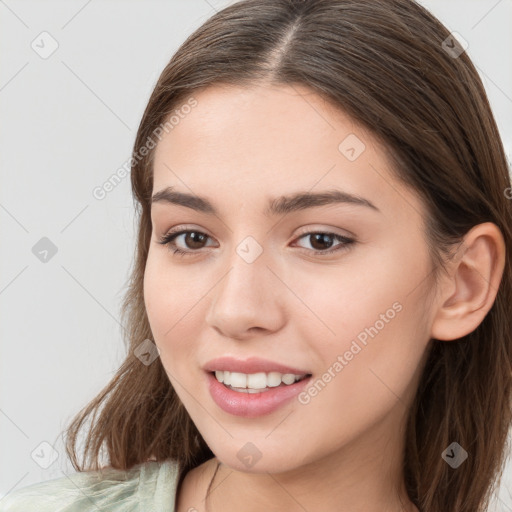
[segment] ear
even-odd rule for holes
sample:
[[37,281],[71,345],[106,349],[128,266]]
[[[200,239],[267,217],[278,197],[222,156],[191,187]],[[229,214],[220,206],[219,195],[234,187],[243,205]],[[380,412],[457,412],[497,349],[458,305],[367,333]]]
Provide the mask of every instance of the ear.
[[466,234],[453,260],[449,265],[448,275],[440,283],[436,301],[437,307],[433,320],[431,331],[431,338],[442,340],[453,340],[464,336],[472,332],[479,326],[494,303],[503,273],[505,262],[505,245],[502,233],[495,223],[487,222],[475,226]]

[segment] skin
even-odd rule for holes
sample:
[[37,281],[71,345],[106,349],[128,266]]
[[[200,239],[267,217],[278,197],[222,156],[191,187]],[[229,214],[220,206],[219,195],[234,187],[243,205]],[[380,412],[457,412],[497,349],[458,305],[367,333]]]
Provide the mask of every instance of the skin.
[[[144,281],[144,294],[149,321],[167,375],[195,424],[216,457],[187,473],[176,498],[176,511],[205,510],[205,493],[218,461],[222,462],[208,498],[208,511],[297,511],[378,512],[418,511],[406,494],[401,466],[404,443],[404,422],[418,385],[430,338],[451,340],[475,330],[492,305],[504,265],[504,242],[498,229],[490,222],[473,228],[435,289],[424,231],[426,212],[419,197],[395,178],[383,151],[370,134],[307,88],[265,85],[242,89],[217,85],[193,94],[199,104],[160,140],[155,150],[153,194],[170,185],[181,191],[207,197],[219,211],[219,217],[176,205],[155,202],[152,207],[153,228]],[[210,396],[202,366],[211,359],[225,354],[242,359],[258,356],[307,370],[320,379],[365,328],[372,326],[397,302],[402,309],[345,365],[307,405],[294,399],[270,414],[254,418],[237,417],[221,410]],[[263,213],[269,198],[301,191],[318,192],[336,187],[371,201],[380,211],[359,205],[344,204],[316,207],[269,218]],[[176,226],[208,234],[201,242],[181,234],[175,244],[192,255],[181,257],[157,241]],[[250,265],[236,253],[237,245],[251,235],[264,252]],[[365,150],[352,162],[337,148],[350,133],[365,143]],[[319,245],[307,232],[330,232],[355,238],[355,243],[344,247],[337,238],[329,238],[326,246]],[[236,455],[250,441],[262,454],[253,467],[247,467]],[[319,255],[322,248],[342,249],[326,256]]]

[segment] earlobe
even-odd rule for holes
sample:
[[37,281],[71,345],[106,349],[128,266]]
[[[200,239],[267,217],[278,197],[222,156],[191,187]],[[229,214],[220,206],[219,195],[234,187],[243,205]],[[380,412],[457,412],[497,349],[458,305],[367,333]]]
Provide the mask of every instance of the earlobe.
[[431,338],[448,341],[460,338],[474,331],[483,320],[494,303],[502,277],[505,263],[505,245],[502,233],[494,223],[486,222],[473,227],[465,236],[454,259],[450,264],[448,275],[440,285],[440,291],[438,295],[437,311],[433,320],[431,331]]

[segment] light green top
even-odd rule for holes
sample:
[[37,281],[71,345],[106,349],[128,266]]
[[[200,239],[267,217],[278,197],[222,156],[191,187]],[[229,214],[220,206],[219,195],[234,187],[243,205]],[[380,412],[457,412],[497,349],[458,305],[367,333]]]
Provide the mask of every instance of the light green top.
[[108,468],[96,471],[79,472],[59,478],[37,483],[12,491],[0,500],[0,512],[136,512],[174,512],[176,489],[178,478],[178,465],[176,461],[168,460],[163,462],[151,461],[136,466],[126,471]]

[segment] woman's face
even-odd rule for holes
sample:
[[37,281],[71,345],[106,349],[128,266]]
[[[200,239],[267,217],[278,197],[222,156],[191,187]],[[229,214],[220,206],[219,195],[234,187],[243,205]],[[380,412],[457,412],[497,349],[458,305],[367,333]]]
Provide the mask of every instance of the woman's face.
[[[192,196],[196,201],[177,195],[152,202],[153,231],[144,279],[144,294],[149,322],[167,375],[202,436],[220,461],[240,471],[279,472],[352,452],[353,460],[366,461],[401,448],[404,417],[414,395],[431,330],[431,266],[424,234],[424,209],[416,195],[393,177],[384,154],[368,133],[308,89],[288,86],[243,88],[214,86],[194,95],[197,102],[161,139],[155,150],[153,196],[171,186],[173,192]],[[260,376],[249,378],[249,386],[265,385],[271,389],[250,394],[229,390],[204,368],[211,360],[225,356],[241,361],[261,357],[269,365],[245,367],[228,362],[225,368],[214,362],[213,369],[230,369],[239,374],[269,373],[281,364],[311,375],[306,381],[274,387]],[[176,236],[171,247],[158,243],[168,232],[192,231]],[[295,200],[285,199],[300,193],[306,196]],[[245,375],[234,375],[237,387]],[[188,252],[184,255],[172,253],[174,248]]]

